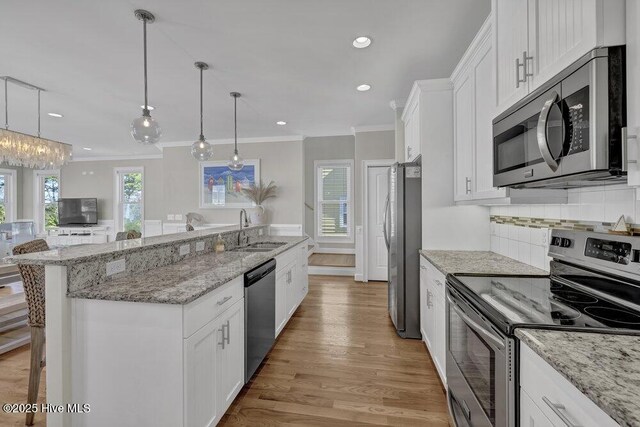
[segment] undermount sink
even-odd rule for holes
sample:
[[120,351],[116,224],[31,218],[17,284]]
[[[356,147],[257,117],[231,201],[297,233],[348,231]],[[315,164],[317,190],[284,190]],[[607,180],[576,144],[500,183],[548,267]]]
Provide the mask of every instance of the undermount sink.
[[234,252],[269,252],[274,249],[265,248],[245,247],[239,247],[232,249],[229,251]]
[[269,252],[282,246],[286,244],[285,242],[255,242],[248,245],[234,248],[230,250],[233,252]]

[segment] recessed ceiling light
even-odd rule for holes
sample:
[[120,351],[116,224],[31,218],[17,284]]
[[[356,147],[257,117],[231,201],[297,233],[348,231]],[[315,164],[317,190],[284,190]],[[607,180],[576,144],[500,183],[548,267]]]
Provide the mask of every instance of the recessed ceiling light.
[[59,118],[65,117],[63,115],[59,113],[49,112],[48,115],[52,117]]
[[[154,107],[150,105],[148,105],[147,108],[149,111],[153,111],[154,109]],[[142,105],[139,107],[143,109],[146,107],[143,105]]]
[[277,121],[276,124],[280,126],[283,126],[287,124],[287,122],[285,121]]
[[366,36],[358,36],[353,42],[353,46],[360,49],[368,47],[371,43],[372,42],[370,38]]
[[82,147],[83,150],[90,151],[92,150],[92,148],[86,147]]
[[358,86],[357,85],[357,90],[363,92],[363,91],[367,91],[371,89],[371,86],[368,84],[362,84]]

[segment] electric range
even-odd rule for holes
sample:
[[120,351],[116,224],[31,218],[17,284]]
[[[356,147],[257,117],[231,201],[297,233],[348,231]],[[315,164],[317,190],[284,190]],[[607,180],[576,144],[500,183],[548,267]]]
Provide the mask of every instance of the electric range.
[[588,232],[553,230],[548,253],[552,258],[549,277],[505,276],[475,276],[447,275],[447,356],[446,367],[450,410],[458,426],[517,426],[518,400],[518,345],[514,334],[516,328],[527,327],[576,330],[609,333],[640,334],[640,237],[622,236]]

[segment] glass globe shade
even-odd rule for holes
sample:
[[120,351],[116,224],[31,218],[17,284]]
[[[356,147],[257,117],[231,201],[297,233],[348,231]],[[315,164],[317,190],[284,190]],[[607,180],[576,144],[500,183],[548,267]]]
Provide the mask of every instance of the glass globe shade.
[[239,171],[243,169],[244,165],[243,160],[239,155],[237,151],[235,151],[233,156],[231,157],[228,165],[229,169],[233,170],[234,171]]
[[131,124],[131,136],[138,142],[144,144],[154,144],[158,142],[162,134],[161,126],[152,118],[148,111],[143,111],[143,115],[133,120]]
[[199,161],[205,161],[210,159],[213,153],[213,149],[212,145],[205,140],[202,135],[199,140],[193,143],[191,149],[191,153],[194,158]]

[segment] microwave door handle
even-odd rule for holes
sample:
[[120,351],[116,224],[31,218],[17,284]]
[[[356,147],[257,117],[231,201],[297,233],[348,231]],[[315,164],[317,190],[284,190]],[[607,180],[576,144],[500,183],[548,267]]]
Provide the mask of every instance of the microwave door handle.
[[447,295],[447,299],[449,303],[455,312],[461,317],[463,321],[475,331],[482,335],[486,338],[493,344],[500,349],[504,349],[505,345],[503,340],[497,337],[472,319],[453,301],[449,295]]
[[389,195],[387,195],[385,203],[385,205],[383,217],[383,233],[387,249],[389,249],[390,248],[388,236],[387,231],[387,222],[389,203]]
[[547,136],[547,125],[551,109],[556,101],[560,98],[556,91],[552,91],[551,96],[545,103],[541,111],[537,125],[537,140],[539,149],[543,159],[552,171],[557,171],[559,164],[554,158],[549,148]]

